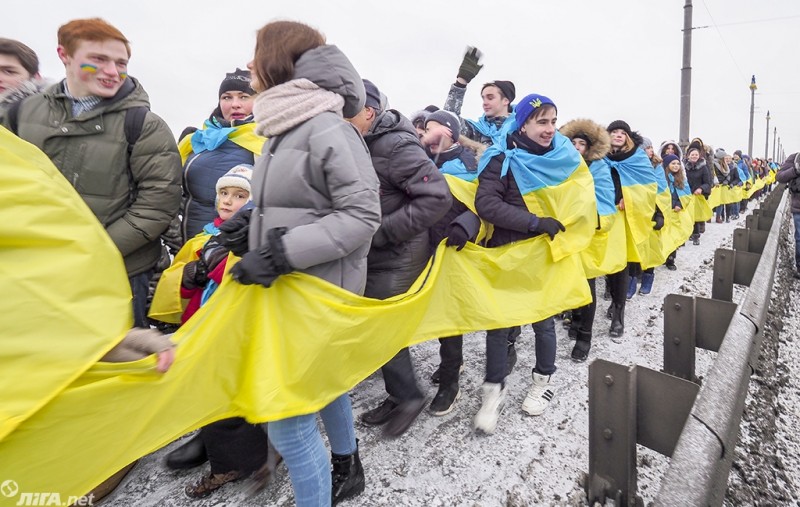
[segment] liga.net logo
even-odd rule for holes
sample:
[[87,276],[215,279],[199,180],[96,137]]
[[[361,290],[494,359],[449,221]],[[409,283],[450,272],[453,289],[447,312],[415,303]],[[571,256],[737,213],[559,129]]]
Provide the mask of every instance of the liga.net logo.
[[8,479],[0,483],[0,495],[6,498],[11,499],[19,495],[19,498],[15,505],[20,506],[94,506],[94,493],[87,496],[70,496],[64,502],[59,492],[21,492],[18,484],[15,480]]

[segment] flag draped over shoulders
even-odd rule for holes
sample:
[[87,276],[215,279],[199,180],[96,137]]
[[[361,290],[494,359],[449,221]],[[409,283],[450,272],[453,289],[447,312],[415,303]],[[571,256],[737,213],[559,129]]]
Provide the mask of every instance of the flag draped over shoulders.
[[227,140],[229,140],[253,153],[256,156],[260,156],[262,148],[265,142],[265,138],[255,133],[256,122],[247,123],[233,127],[216,127],[207,120],[204,124],[202,129],[197,131],[192,135],[187,135],[178,143],[178,147],[181,157],[182,164],[185,164],[190,154],[198,152],[196,148],[199,144],[196,140],[193,144],[194,134],[199,134],[200,137],[208,138],[206,141],[209,146],[218,146]]
[[601,158],[592,162],[589,167],[594,183],[598,220],[598,227],[594,232],[590,244],[581,254],[584,268],[588,279],[621,271],[627,264],[627,256],[625,248],[625,227],[624,220],[614,202],[615,191],[608,164]]

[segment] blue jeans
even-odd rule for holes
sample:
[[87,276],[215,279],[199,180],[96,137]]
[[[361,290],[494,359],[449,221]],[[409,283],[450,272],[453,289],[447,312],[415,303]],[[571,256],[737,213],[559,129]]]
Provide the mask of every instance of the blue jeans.
[[[486,337],[487,351],[486,368],[487,366],[485,381],[491,383],[504,383],[507,371],[508,357],[508,342],[515,342],[517,338],[519,327],[487,331]],[[556,350],[556,334],[553,316],[532,325],[535,337],[536,364],[534,368],[535,372],[542,375],[552,375],[556,370],[555,364]]]
[[[289,471],[297,507],[315,507],[330,506],[332,498],[332,491],[330,458],[325,447],[316,422],[316,414],[310,414],[269,422],[269,438],[284,460]],[[319,412],[321,416],[333,453],[341,455],[353,454],[356,450],[356,444],[351,403],[348,394],[343,394]]]
[[794,225],[795,251],[795,266],[798,271],[800,271],[800,213],[792,213]]
[[153,270],[145,272],[129,278],[132,295],[133,316],[134,320],[134,327],[149,328],[149,323],[147,317],[147,300],[149,288],[149,282],[153,275]]

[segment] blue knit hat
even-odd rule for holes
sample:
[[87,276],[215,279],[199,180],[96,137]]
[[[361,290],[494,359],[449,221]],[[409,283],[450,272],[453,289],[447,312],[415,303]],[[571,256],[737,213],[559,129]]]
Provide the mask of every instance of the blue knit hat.
[[672,161],[678,161],[680,160],[677,156],[672,154],[668,154],[663,158],[662,165],[665,169],[669,166]]
[[537,109],[547,104],[551,105],[557,110],[555,103],[549,98],[545,96],[537,94],[529,94],[519,101],[515,110],[515,117],[518,128],[521,128],[524,124]]

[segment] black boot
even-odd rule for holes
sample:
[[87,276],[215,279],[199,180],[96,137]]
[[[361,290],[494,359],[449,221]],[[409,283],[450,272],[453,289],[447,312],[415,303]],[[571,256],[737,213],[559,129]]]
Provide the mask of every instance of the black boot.
[[360,459],[358,451],[358,440],[357,447],[355,452],[350,455],[342,455],[332,454],[332,505],[336,505],[341,501],[358,495],[364,491],[365,487],[365,480],[363,468]]
[[587,360],[589,352],[591,348],[591,332],[589,332],[578,330],[575,344],[571,354],[572,359],[577,362],[582,362]]
[[612,337],[621,337],[624,332],[624,304],[619,304],[613,303],[611,307],[612,309],[612,320],[610,329],[609,334]]
[[197,434],[181,446],[168,454],[166,458],[166,465],[172,469],[187,469],[199,466],[203,464],[208,460],[206,448],[199,432]]

